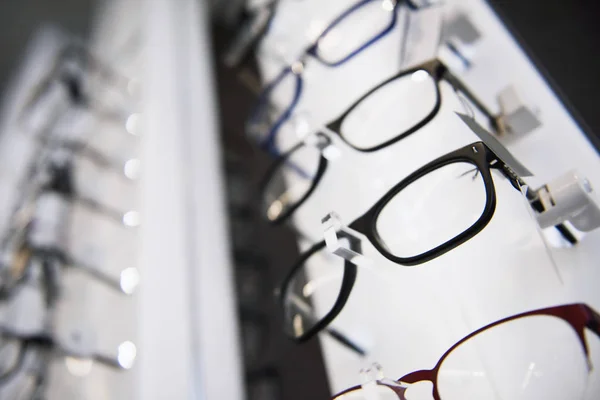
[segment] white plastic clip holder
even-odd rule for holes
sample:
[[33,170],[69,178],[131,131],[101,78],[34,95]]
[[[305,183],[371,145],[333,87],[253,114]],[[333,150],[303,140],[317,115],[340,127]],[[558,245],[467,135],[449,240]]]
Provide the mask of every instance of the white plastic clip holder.
[[521,136],[526,134],[541,126],[541,122],[533,110],[527,107],[513,86],[508,86],[499,93],[497,97],[501,112],[502,120],[505,132],[514,135]]
[[584,232],[588,232],[600,227],[600,203],[588,179],[584,177],[576,171],[570,171],[565,174],[543,186],[535,191],[537,197],[532,201],[539,201],[543,207],[543,211],[536,213],[536,219],[542,228],[547,228],[568,221],[577,229]]
[[329,137],[321,133],[314,133],[316,134],[311,134],[305,137],[304,142],[307,145],[315,146],[328,161],[334,161],[340,157],[341,153],[339,149],[333,143]]
[[471,68],[473,59],[476,51],[476,45],[482,35],[465,13],[460,12],[454,15],[449,19],[444,22],[443,35],[441,39],[443,46],[440,46],[440,57],[454,70],[461,71],[465,71]]
[[361,386],[365,400],[383,400],[379,394],[379,392],[377,389],[378,382],[384,379],[383,369],[378,363],[374,363],[369,367],[361,370],[360,373],[362,379]]
[[365,256],[361,252],[354,250],[350,244],[351,241],[358,242],[362,241],[362,235],[359,233],[343,225],[338,215],[334,212],[330,212],[321,221],[327,248],[334,254],[356,265],[366,266],[372,264],[372,260]]
[[467,14],[463,12],[459,12],[452,16],[452,17],[445,21],[444,26],[444,37],[447,39],[458,39],[463,45],[474,45],[480,40],[482,36],[480,32],[471,20]]

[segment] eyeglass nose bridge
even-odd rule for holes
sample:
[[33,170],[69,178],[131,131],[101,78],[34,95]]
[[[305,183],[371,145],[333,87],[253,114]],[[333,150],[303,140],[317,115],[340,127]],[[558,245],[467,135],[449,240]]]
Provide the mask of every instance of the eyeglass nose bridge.
[[[323,233],[327,247],[332,253],[356,265],[369,266],[374,262],[368,257],[363,254],[362,247],[362,237],[361,233],[348,226],[344,225],[338,215],[334,212],[329,212],[322,220]],[[340,239],[347,239],[349,243],[346,245]]]
[[[440,400],[439,395],[437,392],[436,387],[435,378],[436,380],[436,369],[432,370],[421,370],[415,371],[405,375],[397,380],[405,388],[404,392],[410,390],[411,386],[423,382],[429,382],[433,385],[432,389],[431,398],[435,400]],[[407,398],[406,400],[411,400]]]

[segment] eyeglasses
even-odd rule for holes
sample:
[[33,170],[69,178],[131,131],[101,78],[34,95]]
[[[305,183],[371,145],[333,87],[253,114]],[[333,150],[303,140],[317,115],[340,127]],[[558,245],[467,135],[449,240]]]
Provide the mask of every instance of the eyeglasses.
[[[340,66],[360,53],[392,31],[397,21],[396,11],[402,1],[411,9],[425,8],[411,0],[361,0],[344,12],[330,23],[309,47],[303,52],[298,61],[283,69],[272,82],[268,84],[259,97],[258,103],[251,115],[248,125],[248,131],[249,135],[258,139],[260,146],[273,153],[278,154],[275,145],[276,135],[284,123],[291,117],[301,95],[303,86],[302,74],[306,60],[309,56],[330,67]],[[292,88],[290,99],[282,109],[274,115],[270,115],[272,99],[277,89],[283,87],[289,89],[290,84]],[[359,21],[361,26],[369,28],[369,33],[357,35],[356,25]]]
[[[416,371],[406,375],[396,381],[378,380],[372,390],[383,400],[407,400],[411,398],[411,384],[419,382],[432,382],[433,400],[467,400],[498,399],[524,400],[539,399],[582,399],[585,394],[587,377],[591,370],[590,353],[584,330],[589,329],[600,338],[600,315],[586,304],[569,304],[527,312],[509,317],[485,326],[463,338],[444,353],[433,369]],[[360,385],[334,395],[333,400],[360,400],[368,398]]]
[[[463,95],[488,118],[491,127],[497,132],[503,131],[501,119],[490,112],[458,78],[454,77],[445,65],[436,59],[404,71],[381,83],[362,96],[339,117],[325,126],[324,130],[339,137],[353,149],[363,152],[371,152],[385,148],[407,137],[429,123],[437,114],[441,107],[440,81],[444,80],[451,84],[456,92]],[[267,217],[272,223],[280,223],[289,218],[308,198],[315,189],[327,168],[329,160],[322,154],[332,141],[324,134],[320,132],[315,135],[316,139],[311,142],[299,143],[276,160],[268,171],[262,184],[263,201]],[[411,98],[410,103],[406,103],[394,110],[385,105],[395,104],[398,99]],[[286,174],[294,175],[294,186],[287,189],[284,183]]]
[[0,335],[3,345],[1,350],[7,361],[0,372],[0,386],[3,395],[6,395],[5,388],[20,393],[17,397],[10,396],[10,398],[42,398],[47,376],[47,370],[53,357],[65,357],[67,365],[70,369],[72,364],[77,364],[81,369],[81,364],[97,362],[116,370],[125,370],[131,368],[133,360],[126,360],[121,354],[121,348],[135,346],[130,342],[123,342],[119,348],[119,357],[114,357],[85,349],[77,341],[82,339],[78,333],[73,335],[73,343],[68,343],[55,337],[52,333],[44,332],[22,333],[4,327],[0,330]]
[[293,214],[312,194],[327,169],[329,161],[323,154],[323,150],[331,144],[331,139],[322,133],[317,133],[312,141],[299,143],[275,161],[266,173],[260,184],[261,202],[261,211],[272,224],[280,224],[288,220]]
[[123,223],[125,213],[110,206],[103,204],[97,200],[89,196],[83,195],[76,190],[75,173],[75,166],[72,160],[61,162],[52,162],[48,167],[49,179],[42,189],[45,192],[52,192],[72,202],[76,202],[95,212],[112,219],[116,222]]
[[120,279],[107,274],[97,267],[81,260],[76,260],[63,248],[58,238],[62,237],[60,230],[67,227],[66,219],[69,212],[69,202],[76,201],[96,212],[122,221],[122,214],[90,198],[78,196],[74,189],[71,164],[67,163],[60,166],[49,164],[45,182],[36,184],[39,188],[35,187],[27,192],[19,206],[12,216],[11,223],[2,242],[2,247],[5,253],[0,273],[2,274],[2,284],[0,288],[0,297],[10,297],[26,278],[32,262],[40,262],[45,276],[46,290],[46,300],[53,305],[58,295],[58,269],[64,266],[74,267],[86,273],[95,279],[122,293],[131,293],[132,288],[123,286],[123,278],[128,277],[123,275]]
[[[349,229],[363,234],[382,255],[392,262],[406,266],[418,265],[434,259],[468,241],[484,229],[494,215],[496,204],[496,193],[491,169],[499,170],[516,190],[527,185],[483,142],[476,142],[445,155],[421,167],[392,188],[364,214],[348,225]],[[356,276],[356,268],[352,262],[360,250],[360,239],[348,235],[343,229],[337,233],[337,253],[343,258],[335,262],[324,262],[327,252],[325,241],[320,242],[303,254],[291,269],[281,286],[281,301],[286,325],[283,329],[294,339],[300,341],[307,340],[334,319],[343,308],[351,292]],[[557,229],[568,240],[575,244],[576,240],[566,227],[558,224]],[[306,311],[302,314],[295,303],[301,298]],[[307,319],[302,315],[319,315],[318,319]],[[300,319],[303,323],[294,322]]]
[[[491,128],[498,133],[502,132],[505,128],[499,115],[494,115],[469,89],[462,81],[452,74],[450,70],[437,58],[403,71],[381,83],[362,96],[335,120],[326,125],[328,129],[338,135],[343,141],[356,150],[364,152],[376,151],[389,146],[407,137],[429,123],[440,111],[442,101],[440,83],[443,80],[450,84],[457,94],[464,96],[488,119]],[[409,99],[411,101],[398,104],[398,99]]]
[[[75,105],[97,109],[94,100],[85,86],[85,80],[93,75],[103,82],[105,86],[117,89],[120,93],[124,93],[127,86],[127,79],[123,78],[109,66],[100,61],[84,46],[80,43],[73,41],[63,47],[57,54],[53,64],[44,78],[34,89],[23,106],[21,118],[28,114],[51,89],[54,83],[58,81],[63,85],[69,100]],[[121,113],[110,110],[101,109],[100,112],[111,118],[121,119]]]
[[[304,342],[327,328],[328,326],[344,307],[348,299],[356,278],[357,266],[350,262],[334,256],[325,249],[326,245],[324,241],[317,243],[302,254],[291,271],[284,280],[279,291],[279,302],[283,311],[284,331],[291,338],[299,342]],[[356,251],[361,251],[361,242],[355,238],[349,236],[344,239],[348,241],[349,247]],[[319,278],[311,280],[311,277],[317,276],[317,270]],[[336,336],[344,337],[341,333]],[[364,354],[364,350],[359,353]]]

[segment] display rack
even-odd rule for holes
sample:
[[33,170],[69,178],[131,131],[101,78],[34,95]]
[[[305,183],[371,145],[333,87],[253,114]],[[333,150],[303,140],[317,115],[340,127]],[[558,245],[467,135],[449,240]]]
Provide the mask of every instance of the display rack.
[[[571,302],[584,302],[593,307],[600,307],[600,297],[596,287],[600,274],[598,268],[600,231],[588,232],[574,248],[559,244],[546,232],[541,233],[522,198],[506,180],[496,179],[497,203],[495,215],[483,233],[448,253],[423,265],[407,268],[386,260],[366,241],[362,241],[366,256],[372,260],[371,266],[359,268],[358,277],[347,304],[331,325],[365,347],[368,355],[362,358],[326,335],[320,336],[331,389],[335,393],[361,382],[358,371],[375,361],[383,366],[387,377],[397,378],[410,371],[431,368],[446,349],[467,334],[493,321],[531,309]],[[600,160],[597,152],[486,2],[482,0],[449,0],[440,6],[409,13],[405,7],[399,13],[399,22],[392,32],[349,62],[334,68],[307,58],[302,70],[303,90],[293,116],[278,135],[277,145],[280,150],[289,149],[309,131],[316,131],[336,117],[363,93],[399,70],[437,56],[489,106],[498,111],[497,97],[506,87],[513,86],[541,122],[541,126],[524,135],[506,135],[499,140],[535,174],[527,181],[534,189],[573,169],[582,172],[596,189],[600,187]],[[340,155],[333,161],[318,187],[293,217],[294,224],[315,241],[323,238],[322,218],[334,210],[346,224],[363,213],[390,188],[419,167],[444,154],[478,140],[453,112],[469,112],[450,87],[442,85],[442,110],[431,123],[401,142],[374,153],[358,153],[336,137],[332,140]],[[345,0],[324,2],[308,1],[282,1],[258,52],[263,83],[272,81],[285,65],[291,65],[333,19],[355,2]],[[461,48],[470,61],[470,68],[441,42],[444,24],[459,13],[467,17],[481,35],[475,42]],[[385,111],[392,113],[417,101],[422,94],[413,93],[406,97],[387,99]],[[275,108],[283,109],[289,104],[293,89],[290,85],[279,90],[271,99]],[[600,392],[598,375],[591,374],[587,390],[590,399]],[[600,363],[600,341],[591,339],[592,364]],[[314,267],[309,278],[316,281],[326,269]],[[400,53],[404,34],[410,34],[405,56]],[[326,301],[332,300],[325,295],[315,298],[317,310]],[[463,199],[467,204],[472,193],[466,192]],[[292,187],[295,183],[289,175],[287,184]],[[364,27],[356,25],[357,35]],[[546,340],[540,329],[539,340]],[[405,30],[407,17],[412,22]]]
[[243,399],[237,323],[235,316],[230,257],[223,196],[221,160],[216,118],[206,11],[203,4],[188,0],[181,2],[161,1],[149,2],[113,1],[106,6],[98,22],[96,33],[98,48],[108,55],[113,54],[116,47],[135,41],[141,47],[140,68],[133,72],[143,88],[141,151],[142,172],[141,181],[140,271],[141,281],[137,307],[139,355],[137,366],[136,396],[140,399],[188,399],[195,398],[218,399]]

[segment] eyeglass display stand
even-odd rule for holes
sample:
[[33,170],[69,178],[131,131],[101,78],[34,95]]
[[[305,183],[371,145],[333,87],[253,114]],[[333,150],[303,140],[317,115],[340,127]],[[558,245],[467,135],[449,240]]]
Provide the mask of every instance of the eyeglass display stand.
[[[137,297],[123,296],[123,291],[131,295],[139,281],[135,227],[127,226],[127,219],[114,219],[82,207],[65,193],[57,194],[49,190],[33,203],[30,211],[35,218],[33,230],[28,231],[27,246],[64,250],[70,258],[53,257],[49,275],[57,275],[54,289],[60,293],[50,313],[45,294],[46,276],[39,271],[43,255],[32,256],[31,265],[18,266],[29,270],[10,300],[1,305],[1,328],[20,335],[47,335],[37,338],[53,349],[50,363],[41,356],[26,365],[32,374],[42,373],[45,377],[43,398],[93,398],[132,399],[137,392],[136,369],[123,373],[122,369],[131,367],[136,356],[137,308]],[[64,46],[74,40],[57,27],[42,27],[26,51],[22,66],[8,88],[2,110],[0,147],[1,173],[0,231],[5,235],[17,205],[23,200],[24,188],[34,187],[28,179],[29,163],[37,161],[36,148],[46,148],[41,138],[57,139],[57,146],[67,137],[80,139],[90,136],[89,145],[100,154],[123,156],[125,160],[137,160],[136,146],[131,146],[126,120],[133,101],[119,102],[91,84],[91,94],[125,112],[121,118],[109,118],[96,108],[74,102],[63,82],[54,77],[41,99],[32,109],[27,108],[28,103],[52,70]],[[96,179],[84,172],[81,181],[94,180],[94,202],[109,198],[136,210],[136,183],[129,179],[126,190],[115,190],[114,181],[122,183],[123,179]],[[98,56],[128,76],[140,75],[136,59],[126,59],[106,52]],[[115,18],[105,16],[105,30],[115,33],[117,24],[134,31],[140,25],[135,20],[136,12],[130,9],[125,20],[113,25]],[[2,395],[13,398],[27,379],[22,379],[0,389]],[[97,39],[111,49],[116,48],[113,36],[98,34]],[[67,263],[74,260],[85,264],[83,268],[73,268]],[[133,46],[127,54],[139,54],[139,47]],[[78,151],[74,150],[77,165],[81,161]],[[76,164],[75,175],[81,171]],[[16,254],[2,254],[9,258]],[[95,82],[101,88],[103,82]]]
[[[358,267],[358,276],[345,307],[332,323],[337,330],[348,334],[366,346],[367,357],[358,357],[325,335],[320,336],[331,391],[336,393],[357,384],[356,373],[373,360],[385,365],[388,377],[399,377],[410,371],[431,368],[446,349],[467,334],[493,321],[531,309],[577,301],[600,307],[600,292],[596,289],[600,278],[600,231],[578,232],[579,243],[572,247],[563,241],[545,241],[540,234],[552,236],[551,230],[541,228],[532,216],[530,206],[501,175],[494,172],[497,202],[494,217],[482,233],[449,252],[422,265],[407,268],[388,261],[363,239],[363,257],[372,261],[369,268]],[[498,138],[534,175],[526,180],[531,188],[560,187],[584,203],[566,201],[564,207],[588,211],[588,221],[595,221],[596,203],[591,200],[589,210],[584,204],[586,199],[583,181],[565,173],[574,169],[585,176],[593,188],[600,189],[600,159],[597,152],[499,19],[484,0],[447,0],[442,7],[412,13],[406,61],[400,66],[402,22],[387,36],[341,67],[331,68],[309,59],[303,69],[303,90],[296,106],[296,115],[310,115],[309,126],[318,127],[335,118],[362,94],[399,70],[439,55],[450,68],[484,102],[504,112],[517,131],[530,131],[525,134],[508,134]],[[442,108],[433,120],[411,136],[385,149],[370,153],[357,153],[333,136],[333,144],[339,151],[339,156],[323,177],[318,187],[293,217],[294,223],[311,237],[323,236],[322,219],[333,210],[339,217],[339,228],[361,214],[395,184],[426,163],[478,139],[455,115],[455,111],[466,113],[465,108],[450,87],[442,85]],[[328,23],[354,3],[350,0],[324,2],[313,1],[281,1],[269,32],[260,45],[258,57],[263,82],[270,82],[283,67],[282,60],[290,64]],[[469,45],[469,68],[446,49],[437,50],[441,20],[449,21],[459,15],[465,15],[480,35]],[[294,127],[297,123],[282,127],[276,143],[283,150],[291,148],[299,139]],[[387,112],[395,112],[419,100],[419,92],[395,99]],[[588,384],[590,399],[600,392],[600,380],[593,371]],[[288,104],[291,94],[282,90],[271,99],[278,108]],[[592,364],[600,366],[600,343],[591,343]],[[339,249],[334,230],[328,230],[325,238],[334,250]],[[578,227],[575,220],[567,218],[569,228]],[[477,121],[486,120],[472,110]],[[543,226],[550,225],[557,220],[550,218]],[[541,330],[539,340],[546,340]],[[465,199],[474,194],[465,192]]]
[[[139,60],[143,68],[133,71],[143,84],[141,151],[141,183],[140,266],[141,282],[136,299],[137,335],[140,357],[135,367],[135,398],[144,400],[161,399],[243,399],[242,368],[228,240],[221,170],[221,162],[207,32],[208,9],[205,2],[164,0],[148,2],[114,0],[98,27],[98,35],[104,40],[97,46],[101,54],[110,55],[115,43],[123,43],[136,35],[142,49]],[[135,28],[131,30],[131,20],[135,21]]]

